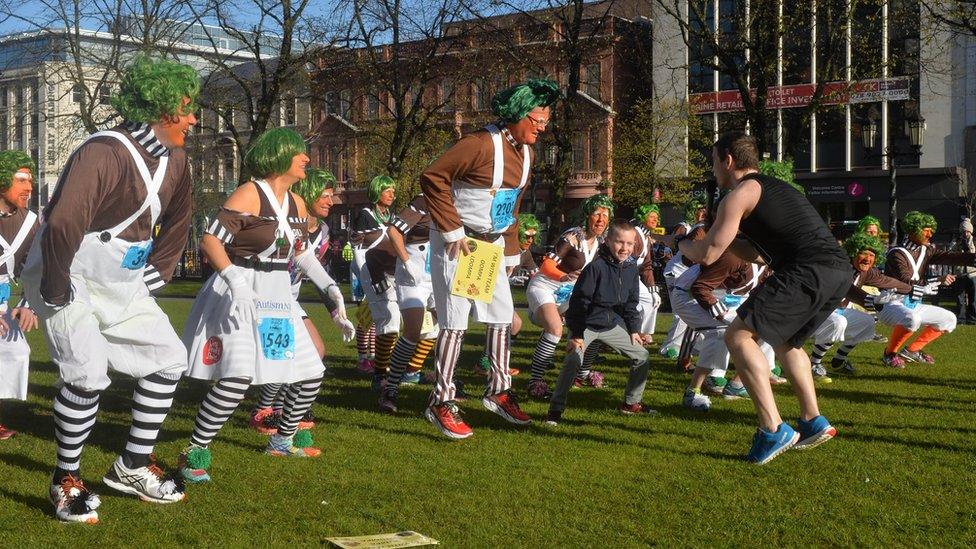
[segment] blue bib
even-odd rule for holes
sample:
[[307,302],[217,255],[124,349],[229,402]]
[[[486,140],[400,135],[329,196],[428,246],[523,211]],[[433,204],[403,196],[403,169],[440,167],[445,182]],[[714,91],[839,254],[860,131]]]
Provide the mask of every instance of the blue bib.
[[514,223],[514,214],[516,203],[520,193],[520,189],[498,189],[492,200],[491,209],[492,232],[500,232]]
[[295,358],[295,330],[290,318],[267,317],[260,319],[258,327],[262,349],[265,358],[272,360],[283,360]]
[[5,282],[6,283],[0,283],[0,304],[8,303],[11,293],[11,289],[10,284]]
[[431,272],[431,249],[428,243],[426,252],[425,269],[425,273],[430,274]]
[[145,266],[153,246],[152,240],[144,245],[133,245],[128,248],[123,258],[121,266],[126,269],[133,270],[141,269]]
[[903,301],[903,304],[909,309],[915,309],[921,301],[912,300],[911,296],[906,296]]
[[557,288],[554,293],[556,305],[560,305],[564,303],[570,299],[575,284],[563,284],[558,288]]

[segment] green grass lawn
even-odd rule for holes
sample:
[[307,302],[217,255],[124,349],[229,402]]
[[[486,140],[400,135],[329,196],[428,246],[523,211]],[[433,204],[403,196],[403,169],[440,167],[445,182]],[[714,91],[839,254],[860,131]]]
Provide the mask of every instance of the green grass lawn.
[[[839,438],[809,452],[790,452],[761,468],[742,461],[755,426],[750,402],[716,400],[709,414],[690,413],[679,405],[686,378],[656,354],[645,401],[662,412],[658,417],[627,417],[615,413],[624,382],[624,360],[611,355],[603,367],[610,388],[573,391],[563,425],[512,427],[471,399],[461,405],[476,435],[458,443],[443,437],[422,418],[428,387],[404,387],[398,417],[379,415],[367,380],[354,374],[354,346],[341,344],[320,306],[308,308],[325,334],[332,371],[314,410],[320,421],[314,432],[324,457],[314,460],[272,458],[262,454],[266,438],[246,428],[247,401],[214,442],[213,484],[189,487],[187,501],[164,507],[113,494],[99,480],[125,442],[133,381],[120,378],[103,396],[100,417],[83,457],[84,478],[102,496],[101,523],[93,527],[60,524],[51,518],[46,492],[55,451],[51,405],[56,374],[39,333],[30,334],[35,351],[28,402],[6,402],[2,419],[22,434],[0,444],[0,547],[182,546],[320,546],[328,536],[368,534],[410,529],[432,536],[447,547],[592,547],[809,545],[878,546],[972,546],[976,541],[974,521],[976,369],[972,368],[976,328],[964,327],[930,346],[939,363],[894,371],[880,368],[881,343],[862,345],[853,355],[861,375],[819,387],[822,409],[839,430]],[[206,388],[202,383],[183,382],[157,448],[158,457],[171,465],[190,435],[195,410]],[[522,393],[537,329],[529,325],[514,346],[512,365],[524,369],[515,386]],[[464,347],[464,378],[472,390],[480,379],[469,367],[483,348],[483,331],[475,327]],[[174,323],[180,329],[191,302],[184,300],[163,300]],[[788,388],[776,388],[782,412],[792,423],[798,410]],[[546,405],[532,402],[523,406],[538,421]],[[658,331],[667,329],[671,316],[662,315]]]

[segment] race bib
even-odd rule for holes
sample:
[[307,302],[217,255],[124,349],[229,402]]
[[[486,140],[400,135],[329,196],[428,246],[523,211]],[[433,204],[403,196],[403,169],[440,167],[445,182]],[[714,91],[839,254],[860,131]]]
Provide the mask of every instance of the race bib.
[[494,196],[492,201],[491,208],[492,232],[500,232],[514,223],[514,214],[516,203],[520,193],[520,189],[499,189]]
[[265,358],[271,360],[283,360],[295,358],[295,330],[290,318],[274,317],[266,317],[259,320],[258,329],[263,353]]
[[144,267],[152,249],[152,241],[142,245],[133,245],[128,248],[122,260],[122,267],[131,270],[138,270]]
[[564,303],[570,299],[575,284],[564,284],[555,290],[554,295],[556,304],[560,305]]
[[3,282],[5,283],[0,283],[0,304],[8,303],[11,293],[11,288],[9,283]]
[[743,301],[743,296],[740,296],[732,294],[726,294],[723,298],[723,303],[727,308],[732,309],[739,307]]
[[427,247],[425,263],[425,273],[430,274],[431,272],[431,249],[429,245]]

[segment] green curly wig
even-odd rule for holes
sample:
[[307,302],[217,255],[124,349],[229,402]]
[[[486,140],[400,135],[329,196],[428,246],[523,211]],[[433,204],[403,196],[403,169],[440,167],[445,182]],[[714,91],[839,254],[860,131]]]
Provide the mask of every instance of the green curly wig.
[[538,220],[533,214],[527,213],[521,213],[518,217],[518,236],[520,242],[525,243],[527,239],[527,231],[535,231],[537,234],[541,227],[541,225]]
[[252,175],[262,178],[285,173],[290,169],[292,161],[295,156],[306,152],[306,145],[301,135],[289,128],[275,128],[265,132],[255,139],[244,157],[244,163]]
[[384,175],[380,175],[373,178],[370,182],[367,189],[367,196],[369,201],[374,204],[378,202],[382,193],[389,189],[395,189],[396,183],[390,176]]
[[695,223],[698,209],[707,208],[705,201],[698,199],[692,199],[685,205],[684,212],[685,220],[690,223]]
[[849,256],[853,259],[861,252],[865,250],[869,250],[875,254],[876,258],[880,258],[883,255],[885,248],[879,239],[862,232],[858,232],[853,235],[844,242],[844,247]]
[[24,168],[29,169],[32,175],[36,172],[36,166],[33,160],[29,155],[22,151],[16,150],[5,150],[0,153],[0,192],[5,192],[10,188],[15,173]]
[[861,233],[866,232],[867,226],[874,225],[878,227],[879,233],[881,232],[882,227],[881,223],[879,219],[871,215],[867,215],[859,221],[856,228],[856,232]]
[[652,213],[656,213],[660,221],[660,209],[658,205],[654,204],[645,204],[638,207],[635,211],[634,218],[640,225],[644,225],[649,214]]
[[337,180],[330,170],[315,168],[308,168],[306,171],[306,177],[298,182],[292,187],[292,191],[302,198],[308,207],[312,205],[320,196],[324,190],[334,188]]
[[[192,67],[167,60],[155,59],[145,55],[140,55],[135,58],[122,77],[118,94],[111,97],[111,104],[123,118],[129,121],[153,124],[158,122],[167,116],[175,116],[189,114],[198,110],[196,100],[200,92],[200,83],[198,74]],[[190,98],[190,103],[184,106],[182,103],[185,98]]]
[[584,228],[588,230],[589,217],[597,208],[606,208],[608,212],[608,220],[614,218],[614,205],[610,197],[605,194],[596,194],[585,200],[581,206],[581,210],[584,217]]
[[937,228],[937,224],[934,216],[918,211],[911,211],[904,216],[901,223],[902,230],[906,236],[914,236],[919,235],[924,228],[931,228],[934,232]]
[[501,91],[495,94],[491,103],[491,112],[505,123],[516,123],[525,117],[529,112],[538,107],[548,107],[554,104],[561,96],[557,82],[547,79],[531,79],[524,83]]

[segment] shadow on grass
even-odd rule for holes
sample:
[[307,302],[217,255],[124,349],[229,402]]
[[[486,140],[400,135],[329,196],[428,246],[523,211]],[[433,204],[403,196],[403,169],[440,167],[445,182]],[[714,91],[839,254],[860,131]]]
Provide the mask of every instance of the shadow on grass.
[[[954,399],[948,399],[941,397],[904,396],[891,394],[849,390],[843,390],[836,388],[825,388],[821,386],[817,388],[818,396],[847,400],[854,403],[876,404],[912,408],[921,408],[938,411],[950,411],[968,413],[973,410],[973,401]],[[946,403],[957,403],[962,406],[951,406]]]
[[0,499],[7,501],[18,503],[27,508],[47,517],[52,517],[51,508],[51,504],[46,497],[15,492],[8,490],[0,486]]
[[54,462],[48,463],[43,463],[24,455],[13,453],[0,453],[0,462],[11,466],[20,468],[30,472],[51,472],[54,468]]

